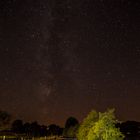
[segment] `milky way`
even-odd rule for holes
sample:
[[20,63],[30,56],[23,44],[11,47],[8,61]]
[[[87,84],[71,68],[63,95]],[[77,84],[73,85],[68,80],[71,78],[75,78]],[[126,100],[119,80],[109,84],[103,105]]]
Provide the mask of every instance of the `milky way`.
[[140,120],[139,102],[140,98],[140,43],[139,39],[140,33],[140,4],[138,1],[126,0],[106,0],[64,0],[60,1],[54,0],[23,0],[7,0],[0,2],[0,109],[8,111],[13,115],[13,119],[19,118],[28,121],[37,121],[43,124],[56,123],[62,125],[69,116],[74,116],[80,120],[92,109],[103,111],[108,108],[112,107],[116,108],[116,113],[120,120]]

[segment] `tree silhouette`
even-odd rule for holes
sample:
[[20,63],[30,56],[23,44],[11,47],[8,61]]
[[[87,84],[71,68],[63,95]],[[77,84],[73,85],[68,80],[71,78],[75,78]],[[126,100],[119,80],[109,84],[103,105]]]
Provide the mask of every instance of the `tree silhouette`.
[[30,123],[26,122],[23,126],[24,130],[24,133],[28,136],[32,135],[31,134],[31,127]]
[[77,119],[73,117],[69,117],[66,121],[65,126],[65,128],[69,128],[78,124],[79,124],[78,120]]
[[8,123],[9,124],[11,117],[11,115],[5,111],[0,111],[0,130],[6,129],[5,128]]
[[62,133],[62,127],[61,129],[58,125],[52,124],[48,126],[47,134],[50,136],[59,135],[63,134]]
[[32,137],[33,136],[37,137],[42,136],[46,136],[47,134],[47,126],[42,125],[42,126],[40,125],[36,122],[30,123],[26,122],[23,126],[24,130],[24,132],[27,136]]
[[13,132],[18,133],[23,133],[24,132],[23,121],[21,120],[16,120],[12,123],[12,127],[11,128]]
[[42,136],[42,137],[47,135],[47,126],[43,125],[41,126],[40,127],[40,136]]
[[63,132],[63,136],[68,137],[75,137],[76,135],[77,130],[79,125],[79,123],[77,119],[73,117],[69,117],[66,121],[64,131]]
[[35,136],[36,137],[40,136],[40,126],[36,121],[30,124],[30,130],[31,136]]

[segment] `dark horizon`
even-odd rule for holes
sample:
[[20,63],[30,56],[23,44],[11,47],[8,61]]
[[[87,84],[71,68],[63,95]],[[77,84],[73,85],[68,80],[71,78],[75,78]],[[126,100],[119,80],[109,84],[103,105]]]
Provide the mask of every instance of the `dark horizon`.
[[[13,122],[17,120],[21,120],[23,123],[24,124],[28,123],[33,124],[31,123],[37,122],[38,125],[45,126],[54,125],[52,124],[59,126],[63,128],[64,127],[66,122],[68,119],[68,118],[72,117],[76,119],[77,119],[77,120],[79,123],[80,125],[82,123],[85,118],[86,118],[88,114],[84,114],[86,115],[82,117],[84,118],[80,118],[82,119],[80,120],[74,116],[70,116],[66,117],[66,121],[65,119],[64,121],[60,123],[60,121],[58,124],[54,122],[44,122],[46,123],[42,122],[38,121],[39,120],[35,120],[31,119],[33,120],[27,120],[29,119],[25,120],[22,118],[24,117],[20,118],[12,117],[15,115],[8,113],[10,112],[5,111],[3,112],[7,112],[10,116],[10,122],[8,123],[9,127]],[[140,121],[138,120],[126,120],[128,119],[124,120],[120,120],[116,112],[115,115],[115,116],[118,122],[120,123],[133,122],[140,123]],[[108,110],[105,110],[100,113],[102,113]],[[98,111],[94,109],[95,111],[99,112],[101,111]],[[91,111],[87,112],[90,113],[90,112]],[[109,109],[111,109],[110,107]]]
[[0,109],[9,112],[15,118],[20,118],[26,121],[37,121],[42,124],[55,123],[59,125],[64,125],[66,119],[70,116],[74,116],[80,121],[93,109],[100,111],[104,111],[108,108],[115,108],[117,118],[122,121],[129,120],[140,121],[140,112],[139,108],[140,104],[140,22],[140,2],[131,0],[64,0],[60,1],[54,0],[23,0],[7,0],[5,1],[0,1]]

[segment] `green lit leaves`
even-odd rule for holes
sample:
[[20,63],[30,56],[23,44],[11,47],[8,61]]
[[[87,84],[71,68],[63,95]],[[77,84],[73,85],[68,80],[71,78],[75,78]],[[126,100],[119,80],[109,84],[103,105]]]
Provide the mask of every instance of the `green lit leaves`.
[[81,125],[78,132],[77,136],[78,140],[122,140],[124,137],[118,128],[117,129],[115,125],[117,122],[116,118],[115,120],[114,109],[111,109],[103,113],[98,113],[95,111],[90,112],[89,115],[85,119]]

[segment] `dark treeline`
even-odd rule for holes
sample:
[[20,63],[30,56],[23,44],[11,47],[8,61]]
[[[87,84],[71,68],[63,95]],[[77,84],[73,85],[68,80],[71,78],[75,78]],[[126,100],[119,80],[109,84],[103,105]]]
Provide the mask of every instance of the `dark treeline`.
[[[79,124],[77,120],[73,117],[71,117],[66,120],[66,122],[64,128],[62,128],[59,126],[55,124],[47,125],[49,126],[40,125],[36,122],[30,123],[24,123],[24,125],[22,120],[15,120],[12,124],[11,131],[15,133],[22,134],[26,134],[28,136],[51,136],[55,135],[62,136],[62,135],[66,137],[75,137],[76,133],[76,129],[78,129]],[[119,124],[118,122],[117,127],[119,127],[121,132],[125,135],[126,139],[128,137],[140,137],[140,122],[132,121],[128,121],[120,123]]]
[[12,132],[12,133],[25,135],[31,137],[39,137],[43,136],[62,135],[63,131],[63,127],[62,129],[60,126],[53,124],[51,124],[47,126],[38,124],[35,120],[35,122],[30,122],[32,123],[27,122],[23,123],[23,120],[19,119],[15,120],[12,122],[11,121],[11,115],[5,111],[1,111],[0,109],[0,132],[1,132],[0,134],[6,133],[7,134]]
[[[77,119],[73,117],[69,117],[66,121],[64,128],[61,127],[55,124],[51,124],[46,126],[47,125],[39,125],[37,121],[31,122],[22,122],[24,121],[20,119],[14,120],[15,121],[11,122],[11,115],[8,113],[4,111],[0,111],[0,135],[2,135],[4,133],[9,134],[7,133],[12,133],[20,135],[24,135],[30,137],[35,137],[52,136],[59,136],[72,137],[76,136],[76,129],[78,128],[79,124],[78,120]],[[9,127],[10,125],[10,129]]]
[[47,126],[43,125],[40,125],[36,122],[28,123],[30,122],[23,123],[23,121],[21,120],[17,120],[13,121],[13,122],[11,126],[11,132],[18,134],[23,134],[30,137],[38,137],[49,136],[58,135],[58,136],[62,135],[63,131],[63,130],[64,129],[59,126],[55,124],[51,124]]
[[55,124],[51,124],[47,126],[43,125],[39,125],[37,122],[27,123],[29,122],[23,123],[23,121],[21,120],[17,120],[13,121],[13,123],[11,125],[11,129],[10,131],[17,134],[25,134],[27,136],[31,137],[35,136],[33,137],[51,136],[61,136],[70,137],[74,137],[76,135],[75,131],[77,127],[78,129],[79,123],[77,119],[73,117],[69,117],[66,121],[64,128],[61,127]]
[[[5,127],[6,125],[10,123],[10,116],[7,112],[1,111],[0,112],[0,132],[7,132],[8,129],[8,132],[11,132],[15,134],[24,135],[30,137],[35,137],[52,136],[57,136],[72,137],[76,137],[76,133],[79,127],[79,123],[77,119],[73,117],[70,117],[66,120],[64,128],[61,127],[55,124],[46,125],[48,126],[38,124],[35,120],[35,122],[28,123],[30,122],[23,122],[23,120],[18,119],[13,121],[10,126],[10,130]],[[128,138],[132,138],[137,137],[139,140],[140,138],[140,122],[132,121],[127,121],[125,122],[119,123],[115,126],[121,129],[119,130],[124,134],[126,139]]]

